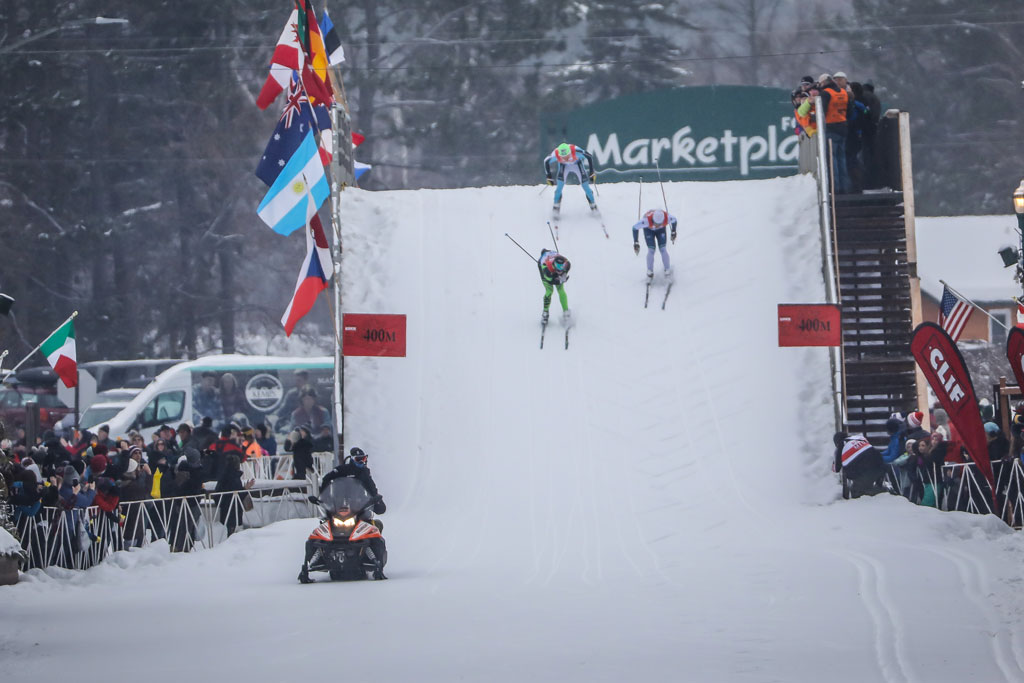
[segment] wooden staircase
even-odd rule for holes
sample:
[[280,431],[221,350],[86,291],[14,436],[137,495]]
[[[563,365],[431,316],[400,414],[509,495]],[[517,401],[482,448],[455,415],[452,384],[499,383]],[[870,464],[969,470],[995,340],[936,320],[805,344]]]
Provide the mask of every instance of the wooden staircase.
[[911,277],[916,277],[916,264],[909,263],[902,192],[894,191],[861,195],[841,195],[834,198],[840,299],[842,311],[844,365],[847,403],[847,425],[850,432],[863,432],[875,445],[884,445],[888,439],[884,424],[890,414],[897,411],[904,414],[917,409],[918,400],[914,361],[909,346],[912,332]]

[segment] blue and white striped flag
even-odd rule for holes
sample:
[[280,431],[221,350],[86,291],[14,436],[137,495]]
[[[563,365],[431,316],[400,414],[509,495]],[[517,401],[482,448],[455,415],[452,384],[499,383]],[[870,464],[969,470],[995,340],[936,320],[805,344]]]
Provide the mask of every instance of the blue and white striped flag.
[[329,193],[329,186],[313,133],[310,129],[276,179],[259,205],[257,210],[260,218],[279,234],[287,235],[306,225],[307,215],[307,182],[317,209],[323,204]]

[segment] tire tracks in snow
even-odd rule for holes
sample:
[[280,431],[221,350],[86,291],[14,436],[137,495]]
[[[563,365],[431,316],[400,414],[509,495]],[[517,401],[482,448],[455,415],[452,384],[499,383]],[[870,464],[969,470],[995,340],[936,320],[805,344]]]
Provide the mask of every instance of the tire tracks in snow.
[[947,547],[928,546],[920,548],[943,558],[954,565],[964,590],[964,595],[976,606],[983,616],[988,626],[988,630],[982,633],[989,636],[993,658],[1007,682],[1024,681],[1024,655],[1021,651],[1012,620],[1002,619],[996,608],[991,604],[995,592],[990,589],[989,573],[980,560],[966,553]]
[[912,682],[922,680],[915,676],[908,663],[909,659],[906,650],[906,628],[898,612],[892,606],[892,599],[888,589],[887,576],[883,566],[877,559],[861,553],[849,550],[833,550],[833,554],[847,561],[855,567],[858,577],[859,593],[873,626],[875,654],[883,677],[887,683]]

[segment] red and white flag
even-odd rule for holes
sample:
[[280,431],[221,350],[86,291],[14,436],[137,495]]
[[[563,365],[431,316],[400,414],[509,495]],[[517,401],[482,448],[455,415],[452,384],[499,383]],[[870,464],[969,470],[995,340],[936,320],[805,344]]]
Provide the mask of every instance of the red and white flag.
[[275,100],[277,96],[287,88],[291,82],[293,71],[302,71],[304,63],[304,54],[298,37],[298,13],[294,8],[277,42],[271,62],[270,71],[258,97],[256,102],[259,109],[265,109]]
[[972,305],[944,285],[943,294],[941,299],[938,323],[949,335],[954,342],[958,341],[973,311]]

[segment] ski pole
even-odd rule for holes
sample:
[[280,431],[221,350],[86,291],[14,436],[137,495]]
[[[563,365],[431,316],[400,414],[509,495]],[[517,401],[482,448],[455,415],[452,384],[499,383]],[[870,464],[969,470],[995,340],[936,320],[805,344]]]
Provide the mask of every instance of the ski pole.
[[656,159],[655,163],[658,174],[659,180],[659,184],[661,187],[661,192],[663,196],[663,201],[666,214],[668,214],[667,201],[665,193],[659,164]]
[[530,259],[532,261],[536,262],[536,259],[528,251],[506,232],[505,235],[507,237],[527,255]]
[[550,221],[548,221],[547,224],[549,228],[549,233],[550,233],[557,251],[558,246],[557,243],[557,239],[554,234]]
[[[663,201],[665,209],[666,221],[669,214],[667,206],[667,201],[665,193],[659,165],[656,159],[655,163],[658,173],[659,179],[659,183],[661,187],[661,191],[663,196]],[[672,239],[673,245],[675,240],[675,234],[673,231]]]
[[548,186],[548,185],[546,182],[544,186],[542,186],[541,190],[538,194],[538,196],[543,195]]
[[642,190],[642,176],[639,177],[638,200],[638,221],[640,220],[641,214]]

